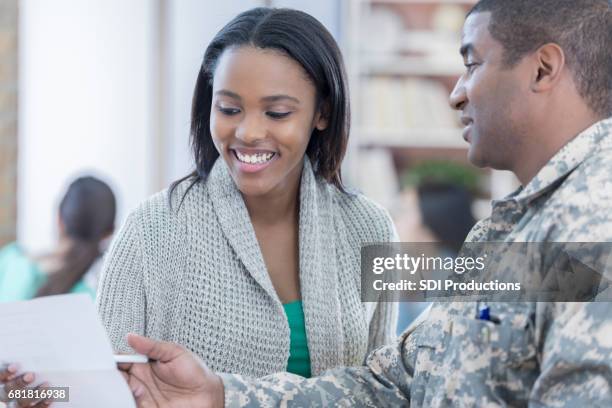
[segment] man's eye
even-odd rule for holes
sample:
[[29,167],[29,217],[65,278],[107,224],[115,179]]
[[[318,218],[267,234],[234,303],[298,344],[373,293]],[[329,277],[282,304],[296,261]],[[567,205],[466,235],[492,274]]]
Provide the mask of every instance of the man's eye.
[[265,113],[270,117],[274,119],[281,119],[286,117],[290,115],[292,113],[290,112],[276,112],[270,111]]
[[240,113],[240,109],[234,108],[228,108],[218,107],[218,109],[221,113],[225,115],[232,116],[237,114]]
[[471,73],[473,70],[477,65],[476,63],[465,63],[464,66],[466,67],[467,71]]

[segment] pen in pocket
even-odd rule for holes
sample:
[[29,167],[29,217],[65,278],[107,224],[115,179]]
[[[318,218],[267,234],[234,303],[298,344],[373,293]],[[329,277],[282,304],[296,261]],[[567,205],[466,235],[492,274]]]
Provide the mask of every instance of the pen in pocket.
[[495,324],[500,324],[501,320],[497,317],[493,315],[491,315],[490,311],[490,307],[486,304],[482,304],[482,306],[479,302],[477,305],[477,319],[487,321],[489,321]]

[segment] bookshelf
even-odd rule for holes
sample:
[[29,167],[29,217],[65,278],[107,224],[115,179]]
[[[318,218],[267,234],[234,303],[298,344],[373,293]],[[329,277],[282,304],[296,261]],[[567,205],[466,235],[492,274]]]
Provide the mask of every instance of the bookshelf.
[[[343,0],[342,5],[343,25],[343,45],[351,92],[353,120],[347,167],[350,182],[358,186],[368,195],[385,205],[391,205],[399,192],[401,174],[413,166],[428,160],[450,161],[467,165],[467,145],[462,138],[462,129],[458,113],[452,110],[448,103],[448,97],[460,75],[464,72],[463,62],[459,54],[461,28],[466,14],[477,0]],[[516,180],[506,172],[479,170],[482,201],[474,207],[478,218],[488,215],[488,200],[510,193],[517,185]]]

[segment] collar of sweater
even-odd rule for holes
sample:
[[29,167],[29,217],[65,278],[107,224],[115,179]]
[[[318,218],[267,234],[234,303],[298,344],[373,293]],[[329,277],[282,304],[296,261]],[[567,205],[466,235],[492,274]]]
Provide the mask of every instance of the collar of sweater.
[[[339,324],[340,316],[338,277],[338,267],[335,252],[335,243],[338,233],[336,229],[333,214],[332,187],[325,182],[317,180],[310,160],[305,157],[300,188],[299,221],[299,263],[300,285],[310,352],[316,355],[330,355],[331,350],[335,351],[335,364],[341,364],[343,353],[342,330]],[[256,282],[275,303],[281,313],[285,313],[270,279],[245,203],[223,160],[217,160],[212,169],[207,182],[208,195],[213,205],[214,211],[227,241]],[[318,372],[317,367],[313,366],[313,372]]]

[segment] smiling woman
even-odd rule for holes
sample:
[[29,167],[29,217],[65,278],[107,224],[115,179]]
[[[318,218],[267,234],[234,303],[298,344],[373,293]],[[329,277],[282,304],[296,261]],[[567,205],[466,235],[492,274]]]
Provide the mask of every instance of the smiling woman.
[[[247,200],[264,195],[278,195],[284,191],[295,196],[306,150],[314,130],[320,131],[325,130],[327,123],[321,112],[313,82],[309,81],[299,63],[276,50],[247,46],[228,50],[219,58],[213,81],[213,106],[210,117],[210,128],[214,145],[227,164],[234,181]],[[345,143],[341,134],[339,140]]]
[[360,364],[368,351],[392,340],[395,324],[395,306],[391,303],[362,303],[360,297],[360,248],[363,243],[391,241],[396,234],[387,212],[361,195],[349,193],[342,184],[340,168],[348,140],[349,103],[342,57],[332,36],[317,20],[302,12],[285,9],[258,8],[240,14],[218,33],[206,50],[194,91],[191,132],[196,171],[146,201],[130,215],[111,247],[105,265],[98,298],[99,312],[117,351],[129,351],[125,336],[130,332],[183,344],[216,370],[258,376],[285,370],[308,377],[335,366]]

